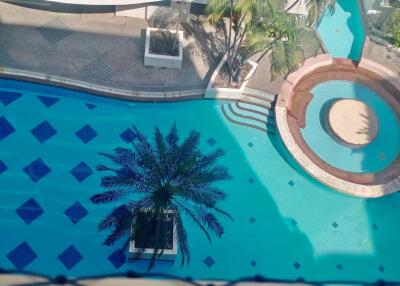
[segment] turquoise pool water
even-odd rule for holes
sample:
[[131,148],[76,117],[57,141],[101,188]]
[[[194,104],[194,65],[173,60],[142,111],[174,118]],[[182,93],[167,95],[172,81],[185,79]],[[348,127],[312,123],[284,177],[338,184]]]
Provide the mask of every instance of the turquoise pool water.
[[[332,166],[346,171],[359,173],[380,171],[389,166],[396,158],[400,151],[400,125],[396,115],[389,105],[377,94],[372,90],[362,85],[346,81],[329,81],[316,86],[311,90],[313,98],[308,107],[306,113],[306,127],[301,130],[303,136],[306,142],[317,155]],[[331,136],[327,130],[325,121],[327,109],[326,106],[335,99],[353,99],[360,100],[367,104],[375,114],[378,119],[379,130],[375,139],[369,144],[360,148],[351,148],[340,143]]]
[[357,0],[337,0],[335,11],[333,15],[326,13],[321,22],[318,28],[318,32],[328,51],[331,56],[338,58],[348,58],[354,60],[359,60],[361,56],[365,37],[362,20]]
[[[154,271],[185,277],[189,276],[198,279],[232,279],[260,274],[270,278],[320,280],[351,280],[374,281],[380,279],[400,281],[400,247],[398,240],[400,233],[400,194],[394,194],[380,199],[368,200],[349,197],[333,191],[317,183],[295,167],[277,139],[255,130],[232,124],[226,120],[220,110],[220,103],[216,101],[200,101],[159,104],[132,103],[96,97],[88,94],[14,81],[0,80],[0,166],[0,269],[22,269],[52,276],[60,274],[76,277],[92,275],[122,273],[129,269],[142,272],[147,267],[145,262],[125,263],[126,252],[118,252],[119,244],[111,247],[101,245],[106,233],[98,233],[97,223],[113,206],[91,205],[89,198],[100,191],[101,174],[95,171],[96,164],[107,162],[97,152],[107,152],[118,146],[129,146],[119,135],[134,124],[149,136],[157,125],[165,132],[175,121],[182,138],[193,128],[201,133],[201,150],[208,152],[220,147],[227,153],[220,163],[228,167],[233,179],[219,185],[228,193],[228,199],[220,206],[234,216],[234,222],[224,220],[225,234],[211,244],[189,220],[185,220],[192,257],[190,264],[182,268],[179,262],[158,262]],[[35,182],[24,172],[26,166],[39,158],[50,168],[45,176]],[[82,161],[94,172],[84,179],[78,180],[69,172]],[[45,120],[57,132],[42,132],[41,142],[30,132]],[[75,133],[87,124],[96,132],[91,135],[83,143]],[[17,212],[23,204],[31,214],[24,222]],[[66,215],[73,205],[81,220],[72,220]],[[9,91],[16,92],[10,100]],[[65,265],[63,259],[70,262]]]

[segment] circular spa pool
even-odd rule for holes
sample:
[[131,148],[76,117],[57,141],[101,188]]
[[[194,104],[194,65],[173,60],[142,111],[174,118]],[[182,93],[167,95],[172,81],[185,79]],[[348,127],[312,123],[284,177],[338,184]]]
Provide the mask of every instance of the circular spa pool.
[[373,90],[357,83],[341,80],[334,80],[318,84],[311,89],[312,99],[307,107],[305,127],[301,129],[301,133],[306,143],[320,158],[333,167],[349,172],[360,173],[378,172],[391,165],[399,154],[400,148],[400,123],[395,113],[386,101]]

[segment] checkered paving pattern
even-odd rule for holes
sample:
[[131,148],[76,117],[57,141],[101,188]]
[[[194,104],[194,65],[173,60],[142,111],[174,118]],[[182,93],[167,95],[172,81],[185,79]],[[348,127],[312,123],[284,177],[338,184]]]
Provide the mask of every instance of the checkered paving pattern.
[[86,78],[90,78],[101,81],[107,81],[114,77],[116,74],[110,66],[100,59],[96,59],[88,65],[82,68],[79,73]]
[[68,36],[73,33],[63,21],[57,18],[49,22],[38,28],[37,27],[37,31],[50,43],[48,44],[54,44],[60,41]]

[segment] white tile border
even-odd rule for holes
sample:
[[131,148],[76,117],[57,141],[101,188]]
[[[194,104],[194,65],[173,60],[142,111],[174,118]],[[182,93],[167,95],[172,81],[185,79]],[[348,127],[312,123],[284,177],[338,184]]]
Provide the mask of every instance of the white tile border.
[[43,73],[35,72],[19,69],[0,67],[0,79],[2,75],[7,78],[12,78],[30,81],[38,81],[45,84],[63,85],[67,88],[78,89],[82,89],[86,92],[90,92],[99,93],[103,96],[135,101],[163,101],[180,100],[198,98],[203,98],[205,89],[176,90],[168,91],[151,91],[131,90],[111,87],[74,79],[54,75],[50,75]]

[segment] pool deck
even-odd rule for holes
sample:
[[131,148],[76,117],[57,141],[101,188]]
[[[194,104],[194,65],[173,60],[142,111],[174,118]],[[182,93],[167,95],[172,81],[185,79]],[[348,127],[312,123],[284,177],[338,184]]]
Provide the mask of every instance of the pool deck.
[[[147,21],[138,18],[118,17],[111,13],[86,14],[76,13],[58,13],[50,11],[43,11],[0,2],[0,66],[3,74],[52,81],[58,84],[80,86],[109,93],[114,92],[123,96],[150,98],[177,97],[201,97],[210,75],[218,63],[223,45],[223,40],[212,26],[195,19],[183,27],[187,30],[184,42],[184,62],[181,70],[143,66],[144,42],[143,33],[149,25]],[[164,25],[174,25],[173,14]]]
[[[0,1],[0,76],[37,81],[41,83],[51,83],[58,86],[66,87],[133,100],[152,101],[169,101],[178,99],[195,99],[204,97],[205,90],[213,72],[223,55],[224,39],[222,32],[208,24],[202,17],[192,16],[190,21],[181,25],[185,33],[184,42],[184,57],[182,69],[179,70],[144,66],[144,32],[146,27],[175,28],[175,16],[169,8],[161,7],[157,10],[157,18],[146,21],[142,19],[117,16],[110,12],[94,13],[64,13],[32,9]],[[283,75],[271,81],[270,60],[267,55],[259,64],[257,70],[247,84],[247,87],[278,95],[284,79]],[[305,53],[306,57],[322,53],[321,49],[315,51],[315,47],[311,47],[305,43]]]

